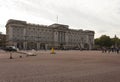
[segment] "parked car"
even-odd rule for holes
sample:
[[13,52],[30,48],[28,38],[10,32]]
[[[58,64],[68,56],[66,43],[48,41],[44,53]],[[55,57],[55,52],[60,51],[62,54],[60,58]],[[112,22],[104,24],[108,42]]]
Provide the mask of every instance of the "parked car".
[[8,46],[3,50],[8,51],[19,51],[17,50],[19,49],[14,46]]

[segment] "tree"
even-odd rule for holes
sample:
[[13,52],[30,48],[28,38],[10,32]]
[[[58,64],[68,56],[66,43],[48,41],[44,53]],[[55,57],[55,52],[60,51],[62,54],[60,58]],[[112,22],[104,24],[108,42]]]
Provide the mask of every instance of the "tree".
[[100,38],[97,38],[93,41],[95,41],[95,49],[99,49],[100,47]]
[[103,35],[99,38],[95,39],[95,45],[99,45],[99,47],[104,47],[102,46],[107,47],[111,47],[112,45],[112,41],[110,37],[105,35]]

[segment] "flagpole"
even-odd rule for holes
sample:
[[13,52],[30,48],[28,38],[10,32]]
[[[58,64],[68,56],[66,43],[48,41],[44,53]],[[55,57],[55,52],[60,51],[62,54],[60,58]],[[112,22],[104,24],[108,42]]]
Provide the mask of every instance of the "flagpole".
[[58,14],[56,18],[56,23],[58,23]]

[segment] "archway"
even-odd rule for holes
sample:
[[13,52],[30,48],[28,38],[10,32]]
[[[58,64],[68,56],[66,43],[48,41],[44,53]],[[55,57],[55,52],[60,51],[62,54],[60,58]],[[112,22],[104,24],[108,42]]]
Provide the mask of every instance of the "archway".
[[60,49],[63,50],[64,48],[63,44],[61,42],[60,47]]
[[37,48],[37,44],[33,42],[28,42],[27,45],[27,49],[31,50],[32,49],[36,49]]
[[16,47],[19,49],[23,49],[23,43],[22,42],[18,42]]
[[40,45],[40,49],[45,49],[45,43],[41,43]]
[[85,43],[84,45],[84,49],[89,50],[89,44]]

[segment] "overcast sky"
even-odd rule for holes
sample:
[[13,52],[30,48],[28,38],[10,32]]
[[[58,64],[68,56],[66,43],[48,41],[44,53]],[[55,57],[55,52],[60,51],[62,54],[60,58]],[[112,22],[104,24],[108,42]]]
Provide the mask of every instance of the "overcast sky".
[[0,0],[0,31],[4,33],[5,35],[5,25],[8,19],[15,19],[22,20],[26,21],[30,23],[41,24],[49,25],[57,22],[57,15],[58,17],[58,23],[63,24],[69,25],[70,27],[68,28],[77,29],[90,30],[94,30],[95,32],[95,37],[98,37],[104,34],[108,35],[112,37],[116,34],[120,39],[120,0]]

